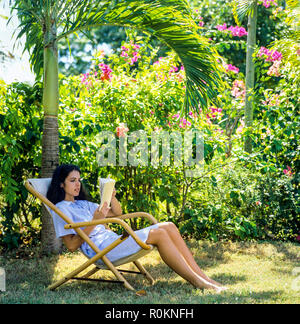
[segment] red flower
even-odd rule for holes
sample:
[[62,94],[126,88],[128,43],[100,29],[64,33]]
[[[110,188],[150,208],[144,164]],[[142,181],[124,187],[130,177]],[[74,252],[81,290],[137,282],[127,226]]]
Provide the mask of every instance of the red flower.
[[283,172],[284,174],[291,177],[293,174],[292,170],[291,172],[291,167],[287,166],[287,169],[284,169]]
[[129,131],[129,130],[124,123],[120,123],[119,127],[116,128],[117,137],[125,137],[125,133]]

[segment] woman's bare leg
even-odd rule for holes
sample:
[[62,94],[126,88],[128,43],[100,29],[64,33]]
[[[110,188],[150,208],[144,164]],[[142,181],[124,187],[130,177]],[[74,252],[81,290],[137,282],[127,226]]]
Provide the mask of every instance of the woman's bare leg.
[[159,227],[167,231],[168,234],[177,248],[193,271],[195,272],[206,280],[216,285],[221,286],[223,285],[219,283],[210,278],[206,275],[205,275],[196,262],[191,252],[182,238],[175,224],[174,224],[170,222],[164,222],[166,223],[161,223],[160,222]]
[[188,281],[197,288],[202,288],[213,289],[220,293],[220,287],[219,287],[206,280],[201,276],[196,273],[188,264],[185,259],[174,244],[168,233],[162,227],[157,229],[152,229],[149,233],[146,243],[151,244],[156,246],[158,250],[160,255],[165,263],[173,270],[183,278]]

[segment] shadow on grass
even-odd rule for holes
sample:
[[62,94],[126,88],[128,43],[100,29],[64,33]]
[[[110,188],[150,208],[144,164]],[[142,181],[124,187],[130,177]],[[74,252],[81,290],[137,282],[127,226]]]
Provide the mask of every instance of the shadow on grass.
[[[295,244],[290,243],[289,245],[281,244],[276,242],[275,244],[274,242],[274,246],[276,249],[278,254],[283,254],[285,259],[285,260],[298,263],[299,265],[300,261],[300,256],[299,247],[300,247],[299,243],[293,243]],[[293,250],[287,248],[287,246],[295,246],[295,249]]]
[[[128,290],[122,285],[107,283],[76,281],[71,281],[52,292],[47,289],[48,285],[53,282],[53,274],[59,258],[53,257],[43,258],[36,260],[19,260],[18,264],[12,261],[7,268],[7,292],[0,294],[0,302],[6,304],[13,303],[56,303],[60,304],[65,303],[73,304],[82,303],[115,304],[195,304],[202,303],[206,304],[215,303],[261,303],[275,301],[281,293],[280,291],[268,291],[254,292],[244,291],[238,292],[229,290],[224,293],[219,295],[211,291],[202,291],[179,279],[177,275],[162,264],[154,265],[150,270],[154,278],[157,277],[155,284],[153,286],[149,286],[142,276],[130,275],[125,275],[127,280],[137,289],[145,289],[147,294],[142,297],[136,296],[134,292]],[[213,278],[222,282],[229,282],[233,284],[247,279],[242,276],[233,276],[226,274],[221,274]],[[111,277],[105,272],[105,278]]]
[[241,276],[234,275],[226,273],[227,274],[223,273],[225,274],[221,274],[215,275],[211,277],[212,279],[225,285],[233,285],[238,283],[242,281],[245,282],[247,279],[247,277],[243,275]]
[[[153,286],[149,286],[147,281],[142,276],[123,274],[136,290],[145,289],[148,295],[142,297],[137,296],[122,285],[107,283],[71,281],[54,291],[48,291],[47,287],[57,279],[75,269],[77,265],[65,270],[57,276],[57,265],[77,256],[69,255],[64,255],[65,261],[63,262],[59,260],[61,256],[35,257],[28,259],[5,259],[4,267],[6,271],[7,291],[0,294],[0,303],[88,303],[111,304],[165,304],[230,303],[272,303],[281,298],[282,290],[272,290],[252,291],[248,288],[237,289],[233,286],[241,282],[247,282],[247,277],[243,275],[233,275],[229,273],[222,273],[212,276],[213,279],[228,286],[230,290],[218,295],[211,291],[202,291],[193,287],[179,278],[177,274],[167,267],[162,261],[153,265],[149,259],[142,262],[156,281]],[[221,263],[226,263],[231,260],[230,253],[239,253],[239,246],[224,245],[204,242],[196,242],[189,244],[194,252],[197,263],[204,271]],[[275,248],[289,258],[295,257],[294,252],[279,246]],[[104,279],[114,279],[113,275],[105,270]],[[256,245],[251,254],[256,252]],[[94,277],[102,277],[98,273]]]
[[35,256],[23,259],[13,258],[8,258],[6,257],[2,259],[3,265],[0,265],[5,269],[6,275],[6,291],[0,294],[0,303],[33,303],[39,302],[43,303],[46,289],[51,282],[59,256],[45,256],[39,257],[37,253]]
[[[47,292],[55,296],[56,303],[86,303],[121,304],[217,304],[231,304],[274,303],[279,299],[282,294],[282,290],[270,291],[247,291],[249,290],[239,291],[229,290],[221,294],[217,294],[212,291],[203,291],[192,287],[187,283],[164,281],[158,281],[152,286],[142,286],[142,283],[135,281],[137,287],[143,287],[146,291],[146,296],[139,297],[133,292],[126,290],[124,287],[111,284],[104,284],[80,283],[74,282],[66,285],[55,292]],[[129,277],[129,281],[134,282]]]
[[281,296],[282,292],[280,289],[276,291],[266,291],[252,292],[248,291],[240,292],[234,292],[227,291],[221,294],[217,295],[208,295],[203,298],[205,303],[238,304],[263,304],[276,303]]

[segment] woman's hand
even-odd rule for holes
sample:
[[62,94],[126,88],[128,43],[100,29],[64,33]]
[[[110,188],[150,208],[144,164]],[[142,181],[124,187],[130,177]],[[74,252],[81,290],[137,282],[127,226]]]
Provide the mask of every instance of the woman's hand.
[[[64,243],[68,249],[72,252],[76,251],[81,245],[83,243],[83,239],[78,235],[70,234],[71,235],[67,235],[63,236],[63,239]],[[107,202],[105,202],[102,207],[103,208],[99,209],[100,205],[93,214],[93,220],[97,220],[104,219],[107,215],[109,210]],[[88,226],[83,229],[84,233],[88,235],[91,233],[95,226],[95,225],[91,226]]]
[[106,217],[110,209],[108,206],[107,202],[105,202],[100,210],[98,207],[94,213],[93,218],[95,220],[97,220],[106,218]]
[[112,195],[111,202],[111,209],[109,213],[108,212],[108,217],[113,217],[122,215],[122,209],[120,203],[116,197],[116,193],[117,193],[116,189],[114,188]]

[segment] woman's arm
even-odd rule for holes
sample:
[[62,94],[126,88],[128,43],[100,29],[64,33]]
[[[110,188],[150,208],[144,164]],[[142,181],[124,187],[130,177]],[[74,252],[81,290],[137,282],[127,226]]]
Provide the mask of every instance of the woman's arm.
[[[74,252],[83,244],[84,240],[77,234],[71,234],[62,237],[63,241],[63,242],[67,248],[70,252]],[[83,231],[88,237],[90,233],[91,233],[95,226],[91,226],[84,228]]]
[[120,204],[120,203],[115,196],[116,195],[116,191],[115,188],[112,195],[111,204],[111,208],[108,213],[106,217],[111,217],[118,216],[122,215],[122,208]]
[[[84,240],[77,234],[70,234],[62,237],[64,243],[68,249],[69,251],[73,252],[77,250],[84,242]],[[101,209],[97,208],[93,216],[93,220],[104,219],[108,214],[109,208],[107,207],[107,203],[105,202]],[[89,236],[89,235],[95,227],[97,225],[92,225],[94,226],[88,226],[83,229],[84,233]]]

